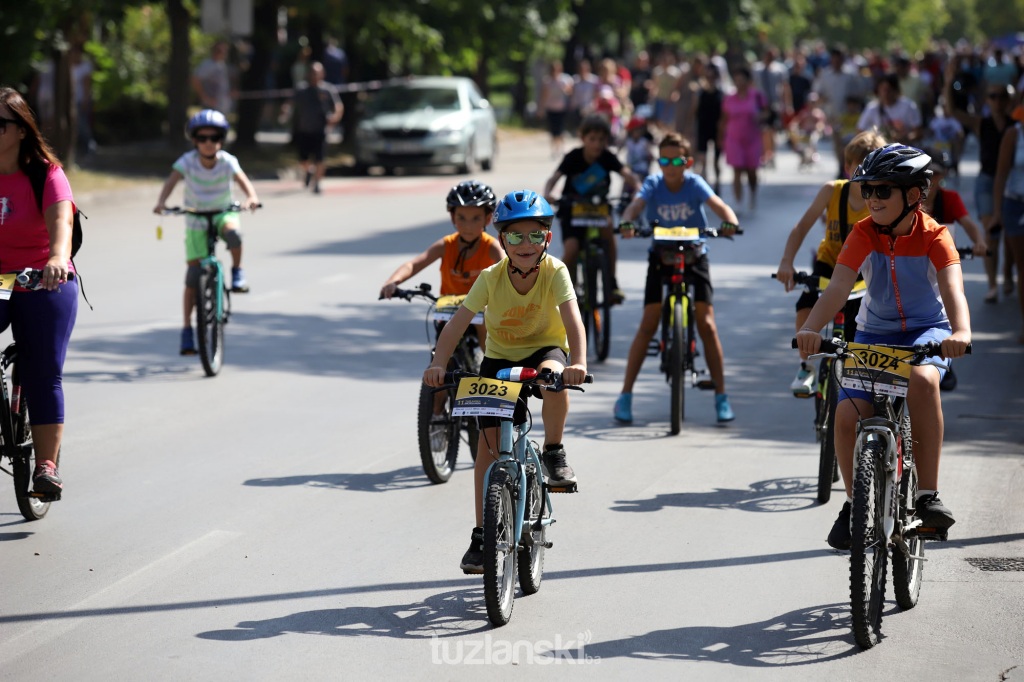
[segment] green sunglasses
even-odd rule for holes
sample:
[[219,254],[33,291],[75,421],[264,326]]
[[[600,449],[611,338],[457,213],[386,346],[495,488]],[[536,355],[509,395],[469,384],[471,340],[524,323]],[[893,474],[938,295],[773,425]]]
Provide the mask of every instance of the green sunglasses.
[[664,167],[667,166],[673,166],[677,167],[685,165],[687,162],[687,157],[678,157],[674,158],[660,157],[658,160],[659,165]]
[[546,242],[548,231],[544,230],[530,231],[527,236],[522,233],[513,231],[503,232],[505,238],[508,244],[515,246],[523,242],[524,237],[528,237],[531,244],[536,245],[541,245]]

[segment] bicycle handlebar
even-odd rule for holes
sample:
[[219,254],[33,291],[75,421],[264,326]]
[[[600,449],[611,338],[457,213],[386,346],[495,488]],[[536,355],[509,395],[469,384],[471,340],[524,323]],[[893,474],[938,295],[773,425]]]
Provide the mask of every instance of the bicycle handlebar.
[[[896,350],[912,352],[921,359],[929,357],[941,357],[941,343],[934,341],[930,341],[926,343],[910,346],[883,344],[870,344]],[[819,353],[843,357],[848,354],[848,343],[837,339],[822,339]],[[965,350],[965,354],[972,354],[972,344],[968,344]],[[797,340],[793,337],[791,344],[794,349],[798,348]]]
[[[718,228],[710,227],[700,227],[692,228],[699,230],[701,237],[725,238],[730,240],[733,236],[745,234],[743,229],[738,225],[723,221]],[[624,221],[614,228],[613,232],[620,235],[624,228],[635,232],[637,237],[644,238],[653,236],[656,224],[646,227],[639,227],[630,221]],[[725,231],[726,227],[733,227],[733,235],[719,234]]]
[[[41,283],[43,271],[39,269],[25,268],[17,273],[16,280],[17,285],[30,290],[37,290],[43,288]],[[67,272],[67,280],[72,282],[75,278],[75,272]]]
[[162,211],[163,215],[190,215],[203,217],[214,216],[230,212],[239,212],[247,210],[255,210],[264,206],[261,202],[251,209],[246,208],[239,202],[234,202],[226,208],[211,210],[201,210],[185,207],[167,207]]
[[[972,259],[976,257],[973,251],[973,247],[957,247],[957,251],[961,259]],[[987,249],[984,256],[989,256],[993,255],[993,251],[991,249]]]
[[[560,392],[564,390],[577,390],[583,392],[583,388],[579,386],[570,386],[562,383],[562,373],[553,371],[547,368],[538,371],[535,377],[514,379],[510,378],[501,380],[533,385],[537,388],[553,392]],[[434,389],[436,391],[456,388],[459,380],[463,378],[475,378],[481,375],[465,371],[457,370],[445,373],[444,384]],[[594,381],[594,375],[586,373],[584,383],[591,385]],[[511,368],[512,372],[525,368]]]
[[[432,286],[428,283],[421,283],[417,289],[406,289],[396,288],[391,298],[400,298],[410,302],[415,297],[422,297],[435,302],[439,299],[431,293]],[[385,296],[381,295],[377,300],[383,300]]]

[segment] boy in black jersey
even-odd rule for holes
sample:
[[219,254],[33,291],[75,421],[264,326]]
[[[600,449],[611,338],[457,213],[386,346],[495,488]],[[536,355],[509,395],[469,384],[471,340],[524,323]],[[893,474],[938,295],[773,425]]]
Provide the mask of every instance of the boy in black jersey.
[[[553,204],[556,200],[552,194],[556,185],[561,178],[565,179],[557,214],[562,229],[563,251],[562,260],[569,269],[570,274],[574,275],[581,241],[585,236],[587,228],[571,226],[573,205],[580,203],[606,203],[611,186],[611,173],[620,173],[624,182],[624,190],[635,191],[639,186],[635,174],[621,163],[617,156],[608,149],[611,138],[610,124],[604,117],[593,115],[583,120],[578,131],[583,145],[567,153],[554,173],[548,180],[544,189],[544,195]],[[612,218],[609,211],[607,225],[601,228],[601,236],[606,245],[613,282],[615,301],[620,303],[625,299],[615,277],[616,271],[617,250],[612,227]]]

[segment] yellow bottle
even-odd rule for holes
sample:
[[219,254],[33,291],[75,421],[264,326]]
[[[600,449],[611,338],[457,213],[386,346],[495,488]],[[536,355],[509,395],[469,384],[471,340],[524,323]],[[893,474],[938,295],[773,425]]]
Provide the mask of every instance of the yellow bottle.
[[163,232],[162,226],[158,225],[156,228],[156,236],[157,240],[162,240]]

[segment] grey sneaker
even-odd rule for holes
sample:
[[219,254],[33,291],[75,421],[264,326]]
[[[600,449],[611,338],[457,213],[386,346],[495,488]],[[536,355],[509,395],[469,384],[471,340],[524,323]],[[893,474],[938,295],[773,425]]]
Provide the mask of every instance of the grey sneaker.
[[541,455],[542,465],[549,485],[559,485],[577,482],[573,469],[568,464],[564,448],[561,447],[555,450],[546,451]]
[[42,460],[36,465],[33,477],[33,489],[34,493],[47,494],[61,493],[62,489],[62,480],[54,463],[48,460]]

